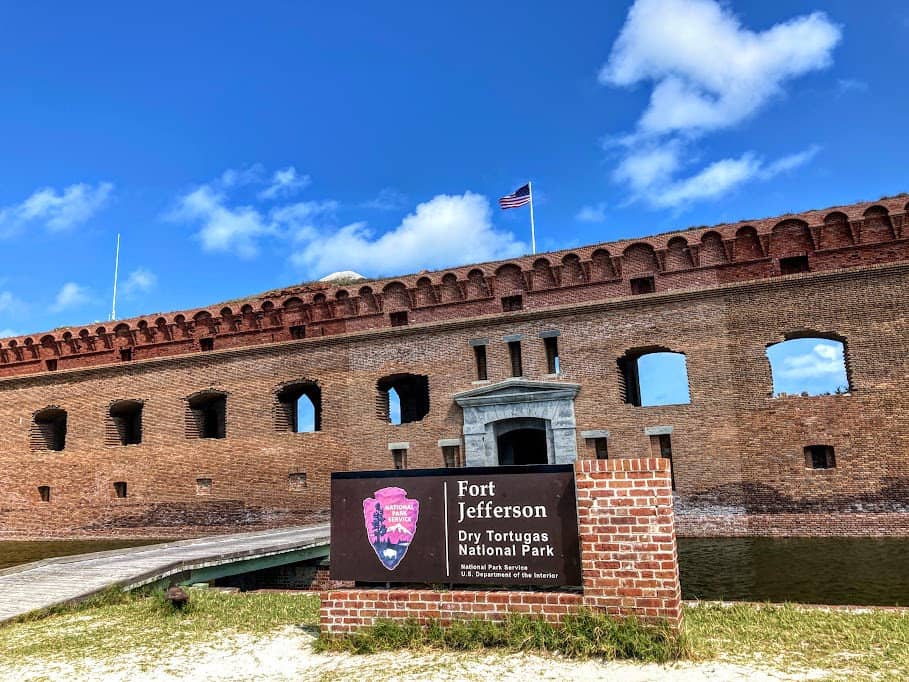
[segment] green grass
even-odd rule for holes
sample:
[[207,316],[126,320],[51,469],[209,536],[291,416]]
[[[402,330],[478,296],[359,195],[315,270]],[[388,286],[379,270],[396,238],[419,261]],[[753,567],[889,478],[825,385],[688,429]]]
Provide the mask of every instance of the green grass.
[[[318,650],[365,653],[398,649],[464,652],[488,650],[556,652],[566,656],[663,661],[688,658],[698,661],[720,661],[798,672],[814,669],[829,671],[832,679],[909,680],[909,613],[886,611],[859,613],[805,609],[794,606],[756,606],[743,604],[729,607],[705,606],[686,608],[682,639],[675,639],[665,630],[646,628],[632,622],[619,623],[586,612],[567,620],[564,628],[555,628],[529,616],[512,617],[499,626],[472,620],[443,629],[437,625],[422,629],[414,623],[382,623],[359,636],[316,640]],[[0,627],[0,670],[9,677],[22,665],[54,663],[81,665],[82,660],[98,661],[139,670],[166,667],[170,652],[189,650],[190,646],[220,643],[233,635],[268,636],[291,624],[315,630],[318,620],[318,596],[314,594],[262,593],[227,594],[212,590],[190,590],[191,602],[183,612],[176,611],[158,594],[150,596],[105,592],[85,603]]]
[[685,609],[684,629],[692,657],[698,660],[721,658],[729,661],[753,665],[760,664],[790,670],[820,669],[834,671],[834,679],[909,680],[909,613],[883,610],[860,613],[833,610],[805,609],[794,605],[772,606],[757,606],[742,604],[728,607],[708,605]]
[[424,627],[415,621],[402,622],[381,621],[373,627],[355,634],[320,638],[316,643],[317,651],[344,651],[360,654],[399,649],[418,650],[433,649],[463,651],[497,648],[515,652],[522,651],[552,652],[575,658],[631,659],[652,662],[667,662],[685,656],[685,642],[665,627],[644,626],[631,619],[616,621],[602,615],[584,612],[566,618],[562,626],[556,626],[537,618],[524,615],[511,615],[502,623],[473,620],[458,622],[445,629],[436,622]]
[[212,641],[234,634],[266,634],[286,625],[316,625],[318,621],[318,595],[302,593],[298,595],[275,593],[226,594],[215,590],[190,590],[190,603],[181,611],[177,611],[158,593],[149,596],[107,592],[79,605],[59,609],[46,617],[31,617],[0,629],[0,664],[10,666],[29,659],[72,661],[85,657],[108,661],[125,653],[150,660],[161,655],[162,645],[172,649],[200,642]]

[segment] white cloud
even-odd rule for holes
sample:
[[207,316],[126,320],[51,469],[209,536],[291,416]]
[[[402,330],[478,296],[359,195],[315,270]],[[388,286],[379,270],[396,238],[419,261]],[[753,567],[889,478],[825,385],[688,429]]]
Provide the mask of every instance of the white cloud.
[[101,182],[94,186],[85,183],[73,184],[59,191],[49,187],[37,190],[31,195],[19,204],[0,208],[0,235],[10,235],[29,223],[40,223],[52,231],[61,231],[86,222],[106,204],[113,190],[113,185],[108,182]]
[[627,154],[617,167],[613,174],[614,179],[628,184],[636,194],[642,194],[651,188],[665,185],[681,166],[680,156],[681,144],[677,141],[673,141],[661,146],[652,145]]
[[295,167],[291,166],[274,172],[269,186],[258,194],[258,197],[263,200],[272,200],[281,197],[291,196],[306,187],[311,183],[311,179],[309,175],[298,175]]
[[574,218],[579,222],[596,223],[603,223],[606,219],[606,210],[607,206],[605,202],[601,202],[595,205],[583,205]]
[[[330,212],[337,207],[337,202],[303,202],[273,208],[269,214],[253,205],[232,205],[228,194],[237,191],[242,187],[263,182],[264,168],[258,163],[244,169],[224,171],[218,179],[200,186],[178,198],[176,208],[166,216],[170,221],[190,223],[198,226],[197,236],[206,252],[234,251],[242,258],[251,258],[258,254],[261,238],[279,235],[283,227],[299,231],[305,230],[304,216]],[[287,196],[310,184],[309,175],[299,176],[294,166],[274,172],[268,187],[257,194],[256,198],[263,201]]]
[[365,208],[386,211],[399,210],[405,207],[407,200],[406,196],[397,190],[390,188],[383,188],[374,199],[367,201],[361,205]]
[[730,128],[753,116],[770,101],[784,93],[783,85],[795,78],[831,65],[833,49],[841,40],[841,31],[822,11],[793,18],[757,33],[743,26],[729,7],[714,0],[636,0],[599,76],[601,84],[630,88],[641,83],[652,83],[651,97],[632,132],[611,137],[610,147],[619,147],[621,156],[612,179],[629,187],[632,200],[644,200],[657,207],[680,207],[692,201],[715,198],[751,180],[765,180],[809,162],[819,150],[815,147],[767,163],[754,151],[715,161],[679,177],[698,155],[693,142],[709,132]]
[[123,283],[122,290],[123,295],[129,297],[141,293],[146,293],[153,289],[157,283],[157,276],[152,271],[141,267],[131,271]]
[[842,96],[852,92],[866,92],[869,90],[869,86],[867,82],[861,80],[849,78],[841,78],[837,80],[837,96]]
[[729,8],[713,0],[637,0],[630,10],[625,24],[599,76],[601,83],[626,87],[642,82],[654,82],[649,105],[638,122],[639,131],[646,134],[661,134],[682,130],[713,130],[737,124],[781,93],[783,83],[808,72],[824,68],[832,63],[832,50],[841,40],[841,30],[822,12],[796,17],[758,33],[745,28]]
[[662,206],[678,206],[696,200],[714,198],[728,192],[757,174],[761,164],[750,154],[746,154],[738,159],[725,159],[711,164],[696,174],[684,179],[670,184],[652,197],[653,202]]
[[224,171],[218,180],[221,186],[225,188],[239,187],[251,184],[256,184],[264,182],[264,168],[260,163],[255,163],[245,168],[237,169],[229,169]]
[[[420,205],[391,230],[375,230],[365,221],[339,223],[338,214],[343,206],[331,199],[277,203],[268,209],[260,204],[241,205],[233,199],[262,167],[255,166],[245,171],[227,171],[218,178],[181,195],[166,219],[192,226],[205,251],[229,251],[245,258],[256,256],[264,241],[280,244],[291,256],[291,262],[314,278],[338,270],[357,270],[371,275],[388,274],[510,257],[525,252],[528,248],[509,232],[496,230],[492,222],[492,214],[487,197],[467,191],[461,195],[439,195]],[[278,173],[269,189],[276,188],[267,198],[280,199],[290,187],[305,181],[290,167]],[[379,200],[390,203],[403,201],[402,195],[390,189],[379,194]],[[390,209],[389,205],[370,202],[373,208]],[[264,201],[264,192],[256,196]]]
[[294,263],[315,275],[347,269],[375,275],[393,274],[515,256],[526,251],[526,245],[516,240],[511,233],[496,230],[492,223],[489,203],[485,196],[469,192],[459,195],[438,195],[416,207],[415,211],[404,218],[400,225],[381,235],[374,234],[364,221],[350,224],[329,235],[323,235],[309,242],[292,256]]
[[782,369],[780,373],[783,378],[813,378],[844,374],[844,364],[843,351],[841,345],[815,344],[809,352],[782,358]]
[[285,230],[290,238],[295,241],[299,241],[314,238],[322,229],[324,224],[333,222],[334,215],[339,206],[337,201],[330,200],[314,201],[298,202],[273,209],[269,214],[271,220]]
[[54,303],[51,307],[51,311],[56,312],[60,312],[68,309],[77,308],[91,302],[92,298],[88,289],[74,282],[67,282],[62,286],[55,299]]
[[[0,312],[4,317],[7,324],[12,317],[13,319],[21,317],[23,312],[27,310],[24,302],[8,290],[0,291]],[[14,336],[18,333],[10,328],[6,328],[0,331],[0,338],[10,336]]]
[[758,176],[764,180],[769,179],[781,173],[787,172],[806,164],[812,160],[820,150],[819,146],[815,145],[805,150],[782,157],[771,163],[761,166]]
[[21,307],[21,303],[10,291],[0,291],[0,313],[10,313]]
[[177,209],[168,216],[173,220],[200,224],[197,235],[206,251],[235,251],[240,257],[249,258],[258,253],[258,239],[265,235],[273,234],[276,228],[264,219],[258,210],[250,206],[226,206],[226,195],[210,185],[204,185],[179,198]]
[[819,151],[819,147],[813,147],[798,153],[787,155],[767,164],[750,151],[737,158],[729,158],[714,162],[688,177],[681,178],[675,177],[675,172],[681,164],[678,157],[678,145],[672,145],[662,148],[657,147],[627,155],[613,174],[614,178],[629,185],[635,199],[644,199],[653,206],[660,208],[677,208],[698,200],[712,199],[725,195],[752,180],[767,180],[808,163]]

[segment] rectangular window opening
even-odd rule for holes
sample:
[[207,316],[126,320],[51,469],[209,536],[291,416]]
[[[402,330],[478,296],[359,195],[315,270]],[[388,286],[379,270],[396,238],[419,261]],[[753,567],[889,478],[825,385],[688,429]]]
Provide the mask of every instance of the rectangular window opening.
[[804,448],[805,464],[806,468],[813,469],[831,469],[836,467],[834,447],[827,445],[809,445]]
[[513,341],[508,342],[508,346],[511,364],[511,372],[513,377],[519,377],[523,376],[522,358],[521,345],[521,341]]
[[398,312],[393,312],[389,314],[390,322],[391,326],[405,326],[409,324],[408,311],[400,311]]
[[212,490],[212,486],[213,482],[211,478],[196,478],[196,495],[210,495]]
[[655,281],[653,276],[648,277],[632,278],[630,282],[632,294],[637,295],[653,293],[655,292]]
[[674,492],[676,487],[672,454],[671,438],[669,434],[663,434],[650,436],[651,450],[652,456],[668,459],[669,461],[671,477],[671,487]]
[[226,396],[219,394],[205,394],[189,400],[189,416],[187,437],[192,438],[215,439],[222,439],[226,437]]
[[806,272],[810,271],[808,255],[803,255],[801,256],[796,256],[779,259],[780,271],[782,275],[786,275]]
[[49,371],[56,371],[58,367],[58,361],[55,359],[47,359],[46,362],[46,369]]
[[407,449],[392,449],[392,454],[394,469],[399,470],[407,469]]
[[210,337],[206,338],[202,338],[199,340],[200,350],[204,352],[210,351],[214,351],[214,339]]
[[123,401],[112,406],[110,412],[119,445],[139,445],[142,441],[142,403],[131,401]]
[[460,456],[460,446],[443,446],[442,449],[444,464],[445,467],[450,468],[461,467]]
[[558,346],[558,338],[554,336],[544,338],[544,346],[546,354],[547,368],[547,372],[550,374],[560,374],[560,360]]
[[133,349],[130,347],[120,348],[120,360],[124,362],[132,361],[133,357]]
[[473,347],[475,358],[477,380],[487,380],[488,376],[487,358],[486,345],[478,345]]
[[523,309],[523,300],[522,295],[516,295],[512,296],[502,297],[501,302],[502,308],[504,312],[508,312],[519,311]]
[[304,472],[297,472],[288,474],[288,482],[290,490],[295,491],[300,491],[306,489],[307,485],[307,474]]
[[601,459],[603,460],[608,459],[608,438],[600,437],[593,439],[593,442],[595,454],[597,459]]
[[122,499],[127,497],[127,483],[122,481],[118,481],[113,484],[116,497]]
[[41,502],[49,502],[50,500],[51,490],[49,486],[38,486],[39,498]]
[[291,338],[295,340],[303,339],[306,337],[305,330],[305,326],[301,325],[296,325],[289,328]]

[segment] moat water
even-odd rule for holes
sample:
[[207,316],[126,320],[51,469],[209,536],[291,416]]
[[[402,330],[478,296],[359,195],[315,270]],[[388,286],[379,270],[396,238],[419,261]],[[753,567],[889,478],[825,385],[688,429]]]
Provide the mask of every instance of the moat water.
[[830,604],[909,606],[909,538],[728,538],[708,539],[680,538],[678,542],[683,599],[789,602]]
[[[683,598],[710,600],[792,602],[830,604],[874,605],[909,605],[909,538],[721,538],[713,539],[679,538],[679,558]],[[45,558],[153,544],[164,540],[136,540],[22,541],[0,541],[0,569]]]

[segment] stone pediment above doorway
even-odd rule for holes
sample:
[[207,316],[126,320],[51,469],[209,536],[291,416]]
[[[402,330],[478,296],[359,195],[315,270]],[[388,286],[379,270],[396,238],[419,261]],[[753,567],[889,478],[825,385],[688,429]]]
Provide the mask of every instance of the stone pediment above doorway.
[[490,405],[524,402],[533,402],[557,400],[573,400],[576,396],[580,389],[580,385],[572,383],[537,381],[520,378],[510,378],[502,381],[455,394],[453,397],[456,403],[462,407],[475,407]]

